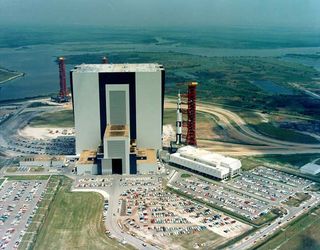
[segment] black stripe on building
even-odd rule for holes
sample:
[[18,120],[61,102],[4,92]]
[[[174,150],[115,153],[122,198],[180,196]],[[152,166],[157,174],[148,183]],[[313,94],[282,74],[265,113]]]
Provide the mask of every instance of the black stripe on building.
[[163,124],[164,110],[164,105],[165,89],[165,71],[164,68],[161,72],[161,87],[162,103],[162,112],[161,117],[162,115],[161,124],[161,134],[163,131],[162,132],[163,128]]
[[136,81],[135,72],[125,72],[117,73],[111,72],[106,73],[102,72],[103,73],[99,73],[99,92],[100,114],[100,119],[101,139],[103,139],[107,123],[107,119],[106,118],[107,114],[106,107],[106,85],[117,84],[129,84],[129,93],[130,125],[130,135],[131,139],[136,139]]
[[74,116],[74,100],[73,85],[73,73],[74,72],[70,71],[70,85],[72,100],[73,114],[73,118]]

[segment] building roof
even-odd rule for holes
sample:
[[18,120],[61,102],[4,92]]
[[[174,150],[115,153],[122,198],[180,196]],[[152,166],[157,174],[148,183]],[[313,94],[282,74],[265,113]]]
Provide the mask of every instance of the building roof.
[[112,125],[108,124],[106,128],[104,136],[105,138],[116,137],[128,137],[129,133],[129,130],[127,125]]
[[305,165],[300,168],[300,170],[302,173],[306,173],[310,174],[315,175],[319,173],[320,173],[320,165],[318,165],[314,163],[309,163]]
[[93,164],[95,161],[97,155],[97,151],[93,150],[83,150],[80,155],[79,160],[78,159],[77,164]]
[[214,153],[201,149],[191,146],[186,146],[178,149],[178,153],[179,153],[181,157],[183,157],[196,161],[212,166],[218,168],[228,168],[233,170],[237,170],[241,167],[241,163],[240,160],[233,158],[224,156],[220,154]]
[[64,161],[65,159],[65,157],[63,156],[54,156],[38,155],[34,155],[30,156],[25,156],[21,158],[20,162],[25,162],[42,161]]
[[218,165],[214,166],[208,164],[200,161],[198,161],[195,159],[187,158],[184,156],[182,156],[179,152],[175,152],[177,153],[172,154],[170,160],[175,158],[182,159],[187,162],[194,163],[195,161],[197,165],[201,166],[205,169],[212,169],[217,171],[222,175],[228,175],[230,171],[230,169],[226,167],[222,167]]
[[154,149],[150,149],[140,148],[138,149],[137,150],[137,157],[146,157],[146,159],[144,160],[137,160],[137,164],[145,164],[143,163],[153,164],[157,162],[156,151]]
[[83,64],[75,66],[76,67],[70,71],[75,72],[84,72],[88,73],[101,72],[158,72],[163,70],[163,66],[159,64],[153,63],[149,63],[151,64]]

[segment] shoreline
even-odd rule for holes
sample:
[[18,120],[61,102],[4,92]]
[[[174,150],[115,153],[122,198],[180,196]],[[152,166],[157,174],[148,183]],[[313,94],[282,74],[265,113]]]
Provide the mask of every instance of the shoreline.
[[[21,77],[25,76],[25,73],[18,73],[20,74],[11,77],[5,80],[1,81],[0,80],[0,85],[13,80],[18,78]],[[18,72],[12,71],[8,71],[6,72],[16,73]]]
[[[51,98],[52,95],[54,95],[54,93],[50,93],[52,94],[43,95],[39,95],[31,97],[27,97],[14,99],[10,99],[0,100],[0,105],[4,104],[17,103],[33,100],[47,98]],[[0,87],[1,89],[1,85]]]

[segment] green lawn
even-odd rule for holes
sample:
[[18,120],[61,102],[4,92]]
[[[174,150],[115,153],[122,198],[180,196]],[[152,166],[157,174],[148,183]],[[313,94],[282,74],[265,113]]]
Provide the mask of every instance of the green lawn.
[[[178,90],[176,83],[190,81],[197,81],[200,83],[197,89],[197,100],[212,102],[244,109],[253,109],[271,112],[282,112],[288,114],[294,114],[302,116],[319,116],[320,114],[317,108],[311,108],[313,103],[307,95],[302,93],[295,88],[290,83],[294,82],[301,86],[308,88],[313,85],[317,92],[320,88],[316,84],[312,84],[313,80],[319,74],[314,68],[291,62],[286,62],[274,57],[255,57],[247,56],[215,57],[191,55],[186,53],[164,52],[144,52],[134,51],[130,52],[118,51],[108,55],[114,63],[119,63],[125,61],[129,63],[140,63],[157,62],[164,65],[166,70],[166,96],[176,97]],[[66,62],[70,64],[79,64],[83,62],[96,62],[100,61],[103,54],[95,53],[87,54],[69,55]],[[291,94],[284,95],[277,92],[276,88],[272,91],[268,90],[264,90],[252,83],[257,80],[260,81],[270,81],[269,85],[275,85],[286,89]],[[180,85],[181,92],[185,92],[187,90]]]
[[176,236],[171,236],[172,243],[175,244],[181,245],[184,249],[195,249],[195,244],[205,244],[199,249],[214,249],[223,242],[225,241],[225,238],[221,237],[220,235],[216,234],[211,231],[207,230],[199,232],[196,232],[192,234],[188,234]]
[[35,239],[44,220],[49,210],[49,207],[54,197],[57,190],[60,185],[60,178],[62,177],[56,176],[51,176],[47,184],[46,190],[44,195],[42,196],[42,200],[39,202],[37,211],[26,231],[26,234],[24,235],[20,245],[19,246],[19,250],[27,249],[32,248],[35,241]]
[[293,206],[297,207],[303,202],[310,199],[311,197],[311,195],[303,193],[297,193],[293,196],[291,196],[287,199],[289,200],[284,203],[285,204],[289,206]]
[[73,112],[72,110],[64,110],[60,111],[51,113],[46,113],[40,116],[36,117],[32,120],[31,120],[29,125],[33,127],[55,127],[53,128],[60,127],[74,127]]
[[254,249],[261,250],[268,250],[272,249],[287,250],[287,249],[294,250],[316,250],[320,249],[320,207],[318,209],[306,215],[295,221],[291,224],[285,228],[285,230],[281,231],[269,240],[260,246]]
[[260,165],[262,164],[260,163],[253,157],[239,157],[239,158],[241,161],[242,166],[242,170],[247,171],[255,168],[259,166]]
[[5,172],[12,173],[17,171],[17,167],[9,167],[5,170],[7,171]]
[[320,190],[320,183],[316,183],[310,186],[310,187],[306,189],[306,191],[317,192],[319,192]]
[[269,164],[275,164],[280,166],[298,169],[304,165],[318,158],[320,158],[320,154],[294,154],[292,155],[263,155],[259,156],[241,157],[240,158],[243,165],[243,170],[249,170],[266,163]]
[[296,121],[300,118],[304,118],[303,116],[299,117],[293,117],[289,115],[281,114],[276,114],[278,115],[272,114],[273,115],[267,114],[263,114],[259,115],[258,113],[248,110],[244,111],[245,110],[239,110],[232,108],[230,109],[240,116],[248,125],[250,127],[262,134],[275,139],[292,142],[313,144],[314,143],[320,143],[318,140],[311,136],[293,130],[281,128],[274,124],[279,120],[285,120],[289,122],[293,120]]
[[182,173],[181,176],[181,178],[187,178],[191,177],[191,175],[186,173]]
[[20,175],[18,176],[6,176],[4,177],[8,179],[9,180],[47,180],[49,177],[49,175]]
[[40,172],[44,171],[45,168],[43,167],[31,167],[29,171],[32,172]]
[[[203,112],[199,111],[198,110],[196,118],[197,122],[197,136],[198,140],[212,140],[217,138],[215,137],[219,137],[221,140],[226,141],[233,141],[233,139],[229,137],[228,131],[224,130],[218,123],[219,118],[217,116]],[[176,119],[176,110],[174,109],[165,109],[164,112],[164,124],[170,124],[174,126],[172,127],[175,127]],[[187,117],[183,117],[184,120],[187,120]],[[183,129],[183,133],[187,131]]]
[[[165,109],[164,112],[163,120],[163,124],[170,124],[175,125],[177,116],[176,115],[176,109]],[[208,122],[209,120],[208,116],[205,113],[201,112],[197,112],[196,116],[197,120],[197,122]]]
[[132,247],[119,245],[119,244],[116,240],[112,240],[105,235],[105,229],[102,220],[103,199],[102,196],[96,193],[73,193],[69,192],[72,181],[68,178],[62,178],[62,185],[58,191],[50,207],[49,212],[37,237],[34,249],[55,249],[133,249]]
[[300,143],[306,143],[311,144],[320,143],[318,140],[311,136],[300,133],[293,130],[280,128],[275,126],[271,123],[259,123],[261,124],[251,125],[251,127],[255,130],[260,133],[269,137],[280,140],[285,141]]
[[[247,126],[252,129],[265,136],[279,140],[284,141],[300,143],[313,144],[320,143],[320,141],[309,135],[303,134],[299,132],[293,130],[280,128],[276,126],[271,122],[266,123],[262,121],[263,119],[261,116],[254,112],[250,111],[239,111],[232,109],[232,110],[247,122]],[[219,126],[217,117],[201,112],[197,112],[197,122],[198,126],[204,126],[197,131],[198,139],[209,139],[203,136],[203,129],[210,132],[213,131],[212,135],[219,135],[222,141],[227,141],[232,140],[232,135],[231,138],[227,131]],[[174,125],[176,121],[176,109],[165,109],[164,114],[164,124],[170,124]],[[239,129],[235,122],[233,125]],[[207,135],[211,135],[208,132]]]
[[268,222],[270,222],[278,217],[279,216],[275,213],[271,211],[266,214],[253,221],[254,224],[256,225],[260,225],[264,224]]

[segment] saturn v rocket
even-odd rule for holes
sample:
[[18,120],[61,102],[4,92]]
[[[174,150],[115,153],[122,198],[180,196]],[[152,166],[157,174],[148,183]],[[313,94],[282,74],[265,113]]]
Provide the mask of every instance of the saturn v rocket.
[[176,129],[176,143],[177,145],[181,144],[182,140],[182,116],[181,103],[181,99],[180,90],[178,94],[177,105],[177,109],[176,114],[177,112]]

